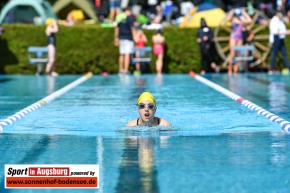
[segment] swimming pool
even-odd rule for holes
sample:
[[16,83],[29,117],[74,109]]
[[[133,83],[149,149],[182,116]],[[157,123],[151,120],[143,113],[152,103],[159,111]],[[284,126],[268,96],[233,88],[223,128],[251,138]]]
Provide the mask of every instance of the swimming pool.
[[[101,181],[99,190],[89,189],[44,189],[40,192],[158,192],[162,193],[181,192],[289,192],[290,188],[290,151],[289,135],[284,132],[279,125],[256,113],[187,75],[144,75],[139,77],[110,75],[106,77],[94,76],[48,104],[30,113],[10,126],[5,127],[0,137],[1,165],[8,164],[99,164]],[[207,74],[206,78],[220,85],[287,120],[290,120],[289,109],[290,76],[259,74],[240,74],[230,78],[225,74]],[[0,89],[0,119],[2,120],[70,83],[80,77],[71,75],[55,77],[35,76],[8,76],[0,75]],[[138,95],[144,91],[151,91],[157,100],[157,116],[167,118],[174,126],[169,128],[129,128],[123,127],[128,121],[137,117],[136,103]],[[3,167],[1,168],[0,192],[39,192],[39,189],[3,189]]]

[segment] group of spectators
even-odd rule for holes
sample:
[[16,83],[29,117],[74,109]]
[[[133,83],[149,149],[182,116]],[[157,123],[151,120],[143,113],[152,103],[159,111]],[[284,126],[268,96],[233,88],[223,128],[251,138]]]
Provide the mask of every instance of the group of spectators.
[[[136,54],[136,57],[140,57],[141,53],[139,52],[134,53],[134,47],[141,48],[145,47],[147,42],[147,38],[139,24],[136,21],[134,16],[130,7],[127,7],[122,15],[116,16],[122,19],[118,19],[118,23],[115,28],[114,37],[114,44],[119,47],[119,73],[124,74],[129,74],[129,67],[131,58],[131,54]],[[162,74],[163,62],[164,48],[165,38],[162,34],[162,29],[157,29],[156,34],[152,36],[153,48],[153,52],[157,57],[156,64],[156,68],[157,74]],[[138,61],[136,64],[136,74],[140,74],[140,64]]]
[[[112,21],[116,21],[114,39],[114,44],[119,47],[119,73],[123,73],[128,74],[131,60],[131,55],[136,54],[137,59],[142,54],[137,51],[133,53],[134,48],[141,48],[146,46],[148,39],[143,32],[141,23],[136,18],[133,7],[127,7],[123,13],[119,12],[111,13],[111,17]],[[238,46],[247,45],[252,45],[254,38],[254,33],[251,29],[252,19],[248,10],[237,7],[230,10],[226,18],[232,25],[229,41],[229,48],[230,52],[229,57],[228,74],[238,73],[240,69],[240,62],[234,59],[240,54],[233,48]],[[270,32],[269,41],[272,45],[269,72],[271,74],[277,71],[275,64],[278,53],[281,52],[285,67],[289,69],[290,65],[287,54],[284,39],[287,35],[290,35],[290,30],[287,30],[284,23],[289,21],[290,15],[290,0],[277,0],[277,9],[269,24],[269,30]],[[149,0],[148,5],[147,16],[151,18],[151,29],[156,30],[156,34],[152,37],[153,46],[153,53],[157,56],[156,63],[156,70],[157,74],[162,74],[165,43],[165,37],[163,36],[162,29],[161,21],[171,21],[171,17],[166,17],[176,12],[173,2],[170,0],[163,1],[163,5],[158,5],[157,0]],[[208,68],[215,69],[217,66],[212,53],[213,45],[213,30],[207,25],[206,21],[203,17],[200,22],[200,27],[198,30],[196,40],[200,47],[201,65],[201,75],[205,74]],[[48,61],[45,72],[51,75],[58,76],[54,69],[56,39],[54,34],[58,32],[57,22],[49,19],[46,22],[47,27],[45,31],[48,41]],[[190,1],[184,0],[184,7],[179,14],[184,15],[188,13],[193,7],[190,3]],[[120,0],[111,0],[112,8],[120,7]],[[137,61],[135,71],[140,73],[140,62]],[[250,0],[248,3],[253,5],[254,1]]]
[[[228,73],[231,74],[232,72],[237,73],[239,70],[240,62],[235,60],[236,56],[239,54],[241,54],[234,50],[235,46],[239,46],[252,44],[254,38],[254,34],[251,30],[249,26],[253,22],[251,18],[248,13],[244,10],[239,8],[234,8],[236,9],[231,10],[227,16],[227,20],[232,22],[232,31],[230,35],[229,47],[230,49],[230,56],[229,60]],[[279,52],[281,52],[285,67],[284,71],[289,72],[290,65],[287,54],[284,39],[286,35],[290,35],[290,31],[286,29],[285,22],[290,19],[283,13],[286,13],[284,7],[279,5],[277,10],[276,10],[269,23],[269,29],[270,33],[269,38],[269,42],[271,46],[271,57],[270,61],[269,74],[273,74],[274,72],[278,72],[275,63]],[[246,53],[249,54],[250,50]]]
[[[175,3],[175,1],[169,0],[164,0],[160,1],[156,0],[148,0],[146,6],[143,6],[139,4],[135,3],[134,4],[130,6],[132,9],[133,14],[137,16],[141,15],[147,18],[146,19],[145,23],[148,24],[156,24],[156,23],[164,25],[177,24],[179,18],[186,15],[191,10],[194,8],[194,4],[189,0],[182,0],[181,2]],[[112,23],[115,21],[116,16],[120,13],[122,8],[124,9],[128,7],[129,7],[129,5],[129,1],[123,0],[110,0],[110,3],[109,22]]]
[[[253,15],[251,8],[257,8],[254,0],[249,0],[247,6],[247,10],[237,7],[231,9],[228,13],[226,19],[228,21],[232,23],[232,30],[229,39],[229,48],[230,52],[228,60],[228,74],[239,73],[241,65],[241,61],[244,63],[243,67],[246,72],[248,61],[244,62],[236,59],[241,52],[235,50],[234,48],[238,46],[249,45],[253,45],[254,33],[251,29],[252,20],[251,16]],[[269,40],[272,44],[271,55],[271,61],[269,71],[269,73],[275,71],[275,62],[278,52],[281,51],[286,68],[289,68],[289,64],[285,45],[283,39],[289,33],[286,29],[284,22],[288,22],[288,17],[282,17],[288,13],[290,13],[290,0],[285,0],[281,1],[277,0],[276,5],[277,11],[271,11],[273,17],[269,26],[270,30],[270,36]],[[146,25],[146,29],[161,29],[164,24],[160,25],[162,21],[168,24],[172,23],[171,17],[176,13],[180,16],[186,15],[194,6],[190,1],[184,0],[180,6],[175,6],[171,0],[162,1],[159,5],[157,0],[149,0],[146,14],[150,19],[150,25]],[[205,74],[208,69],[214,69],[219,68],[214,60],[213,54],[213,31],[210,26],[208,26],[204,18],[202,18],[200,27],[198,31],[196,40],[200,47],[201,65],[201,74]],[[115,31],[115,37],[117,38],[130,40],[131,48],[145,45],[148,39],[139,27],[134,26],[134,22],[132,19],[132,28],[126,33],[122,35],[119,30],[124,31],[124,24],[121,22],[118,23]],[[123,55],[124,49],[123,43],[120,44],[115,42],[116,45],[120,46],[119,72],[128,72],[130,61],[130,55],[132,52]],[[158,56],[156,63],[156,69],[157,73],[162,73],[164,43],[165,39],[162,35],[162,52]],[[134,7],[131,7],[130,13],[133,20],[133,16],[141,12],[134,10]],[[268,24],[269,22],[261,19],[256,21],[263,25]],[[158,53],[157,44],[153,42],[153,47],[154,53]],[[246,55],[251,55],[254,59],[254,51],[247,51]],[[139,71],[141,67],[137,61],[136,70]],[[136,52],[136,56],[138,57],[140,53]],[[159,30],[157,34],[162,34]],[[115,3],[119,0],[113,0]],[[153,40],[158,38],[154,37]],[[264,4],[260,4],[261,7]],[[139,41],[141,38],[141,44]],[[260,9],[262,11],[266,10]],[[284,30],[285,32],[280,32]]]
[[[158,22],[164,25],[173,24],[179,24],[184,16],[185,16],[195,7],[194,0],[148,0],[142,3],[138,2],[137,0],[133,1],[125,0],[111,0],[109,5],[110,9],[109,16],[109,20],[112,24],[116,16],[120,13],[122,8],[124,9],[129,6],[131,6],[134,15],[138,15],[140,14],[145,15],[148,19],[148,23],[154,23]],[[249,11],[250,16],[253,12],[253,8],[260,11],[270,19],[275,14],[276,10],[282,11],[284,15],[288,15],[290,18],[290,0],[276,0],[272,1],[252,0],[244,0],[240,2],[235,2],[241,7],[248,7],[250,12]],[[223,1],[224,5],[218,5],[227,12],[233,9],[237,5],[232,5],[227,3],[228,1]],[[203,0],[198,3],[208,2],[213,4],[213,1],[209,0]]]
[[[115,29],[115,45],[119,46],[120,57],[119,60],[119,73],[129,73],[130,56],[134,47],[144,47],[147,42],[147,38],[138,24],[137,25],[131,9],[127,8],[125,12],[126,16],[125,19],[118,23]],[[237,7],[228,12],[226,20],[232,23],[232,30],[229,39],[229,48],[230,52],[229,57],[228,74],[237,73],[240,71],[240,67],[241,61],[236,59],[241,52],[235,50],[235,46],[252,45],[254,38],[254,33],[251,29],[252,19],[245,9]],[[270,65],[269,72],[270,74],[276,71],[275,62],[279,51],[281,51],[285,65],[288,69],[290,66],[286,51],[286,47],[283,39],[290,34],[290,31],[286,29],[283,18],[283,12],[277,9],[276,13],[270,21],[269,30],[270,28],[270,35],[269,40],[272,45]],[[200,47],[201,65],[201,74],[204,75],[209,68],[213,69],[217,68],[217,64],[215,63],[212,50],[213,48],[213,30],[207,24],[203,17],[200,22],[200,27],[198,31],[196,40]],[[156,66],[156,72],[161,75],[163,66],[164,46],[165,39],[161,30],[157,30],[157,34],[153,36],[153,52],[157,55]],[[246,51],[246,55],[254,55],[254,50],[250,51]],[[136,70],[140,72],[140,65],[137,61]],[[247,71],[247,64],[242,67]],[[140,53],[136,52],[136,57],[138,57]]]
[[259,10],[267,16],[267,17],[272,18],[275,14],[276,11],[280,11],[284,14],[282,15],[288,15],[286,16],[290,17],[290,0],[277,0],[262,2],[255,0],[249,0],[247,4],[248,7],[249,5],[258,10]]
[[[244,67],[244,71],[247,71],[248,63],[247,59],[250,54],[252,59],[256,59],[255,58],[254,50],[247,50],[247,48],[243,48],[243,51],[236,48],[241,47],[245,45],[253,45],[254,37],[254,33],[251,29],[252,19],[245,9],[237,7],[230,10],[226,18],[227,21],[231,22],[231,31],[229,39],[229,52],[230,50],[228,61],[228,74],[237,73],[240,71],[240,65],[242,60]],[[285,8],[288,6],[278,6],[278,10],[274,12],[271,19],[266,23],[267,25],[269,21],[269,29],[270,33],[269,38],[269,42],[271,46],[271,56],[269,70],[269,74],[274,74],[272,73],[278,72],[276,64],[276,59],[280,51],[285,65],[283,68],[282,72],[289,74],[290,65],[287,54],[286,47],[284,40],[285,36],[290,35],[290,30],[287,30],[286,27],[285,22],[289,22],[289,17],[285,14],[289,12],[289,5],[287,9]],[[201,27],[199,28],[197,37],[198,37],[197,41],[200,45],[201,63],[201,74],[205,74],[206,68],[210,65],[213,69],[216,65],[213,59],[210,49],[212,44],[213,34],[212,29],[206,25],[205,19],[201,19]],[[265,21],[259,21],[261,25],[265,25]],[[283,5],[286,5],[287,1],[285,1]],[[242,58],[241,60],[237,60],[237,58]],[[242,52],[243,52],[243,56],[240,56]]]

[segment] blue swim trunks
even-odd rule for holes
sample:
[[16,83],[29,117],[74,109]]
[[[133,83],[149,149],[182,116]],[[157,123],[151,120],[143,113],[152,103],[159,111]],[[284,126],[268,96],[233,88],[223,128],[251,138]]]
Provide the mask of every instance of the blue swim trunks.
[[110,0],[110,6],[111,10],[112,8],[119,9],[120,7],[120,0]]

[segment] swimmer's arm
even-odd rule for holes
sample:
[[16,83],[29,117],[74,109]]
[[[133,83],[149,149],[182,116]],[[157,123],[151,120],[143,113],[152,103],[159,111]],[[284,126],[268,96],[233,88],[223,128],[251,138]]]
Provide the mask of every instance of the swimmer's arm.
[[138,119],[136,119],[129,121],[126,125],[126,127],[129,127],[136,126],[137,120]]
[[137,42],[137,38],[135,37],[137,37],[137,33],[134,27],[131,27],[131,31],[134,43],[135,42]]
[[171,123],[170,123],[166,120],[162,118],[160,120],[160,124],[158,125],[163,126],[171,126]]
[[165,43],[166,40],[164,36],[161,38],[161,42],[164,43]]
[[249,32],[249,37],[248,35],[247,41],[252,41],[254,38],[254,33],[251,29]]
[[245,10],[242,10],[243,15],[245,18],[243,22],[246,24],[248,24],[252,22],[252,20],[250,16],[249,16]]
[[56,21],[54,19],[52,26],[52,32],[55,33],[59,31],[58,26]]
[[47,27],[45,31],[46,33],[46,35],[50,35],[52,33],[57,33],[58,31],[58,26],[56,22],[57,21],[53,21],[52,25],[48,26]]
[[229,21],[233,18],[234,12],[233,8],[231,11],[230,9],[230,11],[226,17],[226,20]]

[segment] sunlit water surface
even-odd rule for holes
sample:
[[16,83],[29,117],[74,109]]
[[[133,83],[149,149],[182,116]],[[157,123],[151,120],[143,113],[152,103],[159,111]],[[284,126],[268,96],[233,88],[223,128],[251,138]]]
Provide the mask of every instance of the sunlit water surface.
[[[290,192],[290,137],[282,130],[278,123],[271,122],[266,118],[249,109],[187,75],[144,75],[139,77],[110,75],[106,77],[95,76],[46,105],[28,114],[23,118],[6,127],[0,137],[1,171],[0,192],[33,192],[141,192],[160,192],[164,193],[177,192],[213,192],[217,193],[238,192],[264,192]],[[4,164],[100,164],[100,189],[4,189]],[[229,77],[225,74],[212,74],[205,77],[260,106],[285,119],[290,121],[289,108],[290,80],[289,76],[260,74],[245,74]],[[55,77],[39,76],[2,76],[0,78],[0,116],[2,120],[70,83],[81,76],[63,76]],[[127,128],[123,126],[130,120],[139,116],[136,107],[137,97],[144,91],[151,91],[157,100],[157,108],[156,116],[164,118],[172,123],[173,127],[141,127]]]

